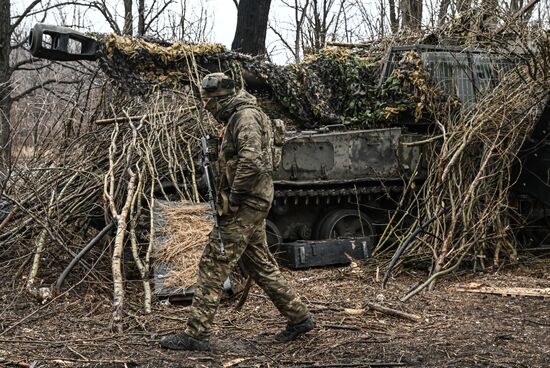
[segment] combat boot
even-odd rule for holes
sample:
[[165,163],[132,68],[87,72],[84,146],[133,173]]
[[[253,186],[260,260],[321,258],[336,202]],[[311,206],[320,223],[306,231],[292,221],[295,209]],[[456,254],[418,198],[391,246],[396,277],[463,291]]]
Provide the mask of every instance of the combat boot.
[[178,350],[201,351],[210,351],[210,345],[208,341],[200,340],[192,337],[183,332],[184,333],[169,335],[161,339],[160,344],[162,347],[173,350]]
[[314,318],[310,315],[303,321],[299,323],[295,324],[287,324],[286,329],[283,331],[275,335],[275,340],[281,342],[288,342],[294,340],[298,337],[312,330],[315,326],[315,322]]

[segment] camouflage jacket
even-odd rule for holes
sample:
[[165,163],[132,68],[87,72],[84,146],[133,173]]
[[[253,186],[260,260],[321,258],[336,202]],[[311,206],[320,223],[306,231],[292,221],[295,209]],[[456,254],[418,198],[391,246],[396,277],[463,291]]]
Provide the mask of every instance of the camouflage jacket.
[[265,211],[269,210],[274,195],[272,176],[273,167],[272,158],[273,133],[270,120],[267,116],[256,104],[256,98],[243,90],[238,93],[223,109],[218,115],[223,120],[227,120],[227,124],[224,130],[219,158],[219,172],[222,177],[220,189],[229,196],[229,204],[236,205],[246,204],[256,209]]

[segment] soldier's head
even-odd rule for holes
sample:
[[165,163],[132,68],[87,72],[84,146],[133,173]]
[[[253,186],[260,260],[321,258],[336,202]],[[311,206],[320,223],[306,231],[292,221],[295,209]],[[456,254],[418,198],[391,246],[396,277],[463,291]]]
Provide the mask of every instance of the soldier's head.
[[224,97],[230,96],[236,94],[236,86],[235,81],[223,73],[219,72],[206,75],[203,79],[201,85],[201,97],[204,99]]
[[201,85],[201,96],[205,104],[205,108],[215,116],[216,116],[224,104],[224,102],[232,97],[236,94],[235,81],[223,73],[219,72],[206,75],[203,79]]

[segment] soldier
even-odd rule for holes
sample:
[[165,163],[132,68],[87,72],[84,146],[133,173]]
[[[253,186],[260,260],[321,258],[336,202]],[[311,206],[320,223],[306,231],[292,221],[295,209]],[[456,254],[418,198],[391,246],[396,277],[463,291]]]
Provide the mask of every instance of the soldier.
[[273,142],[271,121],[257,105],[255,97],[243,90],[236,91],[234,81],[222,73],[214,73],[206,76],[202,81],[201,92],[207,110],[219,121],[225,125],[218,162],[219,182],[219,193],[225,192],[229,209],[219,217],[219,227],[225,250],[221,250],[216,230],[211,232],[209,242],[205,248],[199,264],[198,280],[189,318],[184,332],[163,338],[160,343],[164,348],[180,350],[210,350],[209,341],[213,319],[220,301],[223,283],[240,259],[248,272],[254,280],[266,293],[287,321],[286,329],[276,335],[275,340],[282,342],[291,341],[314,328],[314,320],[306,306],[283,277],[274,258],[267,247],[265,227],[265,220],[272,203],[274,191],[271,174],[273,170],[272,146]]

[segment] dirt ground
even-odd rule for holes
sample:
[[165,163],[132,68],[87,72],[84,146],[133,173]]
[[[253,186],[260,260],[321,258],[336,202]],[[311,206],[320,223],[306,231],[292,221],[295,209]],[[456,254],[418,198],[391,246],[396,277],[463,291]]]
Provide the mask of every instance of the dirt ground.
[[[109,290],[88,283],[45,305],[38,304],[21,292],[13,292],[2,281],[0,307],[0,366],[17,367],[319,367],[550,367],[550,298],[508,296],[459,292],[456,288],[473,282],[493,286],[550,287],[550,258],[529,258],[520,265],[476,274],[466,271],[448,277],[439,283],[434,291],[425,291],[405,303],[398,301],[408,290],[427,277],[422,271],[404,271],[390,282],[385,290],[376,279],[376,267],[346,267],[284,272],[310,306],[317,319],[318,328],[297,341],[286,344],[274,343],[273,336],[284,324],[277,312],[259,289],[254,287],[243,309],[237,313],[234,308],[238,300],[227,300],[222,303],[216,321],[212,344],[213,351],[206,353],[165,351],[157,343],[162,336],[182,330],[188,311],[188,307],[156,303],[152,315],[145,315],[140,312],[139,282],[129,285],[128,317],[125,333],[113,333],[108,329],[111,312]],[[358,314],[365,302],[372,302],[421,316],[419,323],[371,311]]]

